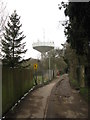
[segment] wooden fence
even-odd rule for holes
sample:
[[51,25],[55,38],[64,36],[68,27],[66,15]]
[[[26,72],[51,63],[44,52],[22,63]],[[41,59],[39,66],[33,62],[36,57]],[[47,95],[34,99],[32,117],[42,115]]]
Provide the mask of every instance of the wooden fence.
[[2,110],[3,114],[9,110],[7,109],[9,109],[21,98],[24,94],[25,93],[33,86],[33,75],[32,70],[28,69],[14,69],[2,68]]

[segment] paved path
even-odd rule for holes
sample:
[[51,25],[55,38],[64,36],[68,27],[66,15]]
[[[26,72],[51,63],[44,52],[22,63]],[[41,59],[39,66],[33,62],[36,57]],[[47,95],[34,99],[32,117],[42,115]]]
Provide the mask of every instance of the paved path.
[[86,120],[87,117],[88,119],[88,107],[87,103],[83,100],[78,91],[71,89],[69,82],[69,80],[68,75],[64,75],[63,79],[55,86],[54,87],[51,93],[51,95],[48,102],[48,109],[47,111],[46,118],[85,118],[85,120]]
[[45,115],[47,108],[47,103],[49,102],[47,102],[50,95],[51,91],[53,87],[60,79],[61,78],[58,78],[52,81],[52,82],[47,85],[46,85],[35,90],[28,94],[24,100],[13,110],[11,111],[7,114],[7,118],[44,118],[45,116]]
[[67,74],[64,75],[54,80],[50,83],[49,84],[39,88],[35,90],[28,94],[24,100],[12,111],[8,113],[7,117],[10,118],[42,118],[46,119],[51,118],[85,118],[85,120],[88,120],[86,119],[88,116],[88,106],[87,104],[82,98],[76,90],[71,89],[69,82],[69,79]]

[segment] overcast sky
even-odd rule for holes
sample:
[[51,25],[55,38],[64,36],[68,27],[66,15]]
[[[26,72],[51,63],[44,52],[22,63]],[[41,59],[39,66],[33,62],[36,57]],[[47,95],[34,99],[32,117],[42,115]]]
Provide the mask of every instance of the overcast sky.
[[[26,40],[26,47],[28,50],[25,56],[25,58],[31,58],[29,57],[38,58],[40,57],[40,53],[33,49],[32,46],[33,42],[42,41],[54,41],[55,47],[57,47],[61,48],[61,44],[64,43],[65,43],[66,39],[64,35],[64,30],[63,26],[58,22],[61,21],[65,20],[65,17],[62,9],[61,12],[58,8],[58,3],[59,5],[62,1],[63,0],[3,0],[7,2],[7,10],[10,16],[14,10],[17,10],[17,14],[20,16],[21,16],[20,22],[22,23],[22,27],[21,29],[24,33],[25,36],[26,34],[25,42]],[[43,36],[45,36],[45,39],[43,39]],[[63,1],[68,1],[69,0],[65,0]]]

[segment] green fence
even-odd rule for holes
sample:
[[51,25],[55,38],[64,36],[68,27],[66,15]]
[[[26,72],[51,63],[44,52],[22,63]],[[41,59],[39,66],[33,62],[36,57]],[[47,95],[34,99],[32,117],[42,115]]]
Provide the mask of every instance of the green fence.
[[8,111],[8,109],[12,107],[24,94],[25,93],[33,86],[33,74],[31,70],[27,69],[16,69],[12,70],[14,69],[3,68],[2,71],[2,110],[3,114]]

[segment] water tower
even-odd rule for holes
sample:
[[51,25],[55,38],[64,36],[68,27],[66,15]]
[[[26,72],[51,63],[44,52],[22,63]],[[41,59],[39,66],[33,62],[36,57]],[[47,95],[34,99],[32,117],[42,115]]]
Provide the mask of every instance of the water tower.
[[[46,52],[48,52],[53,49],[54,49],[54,42],[42,42],[38,41],[38,42],[32,44],[33,48],[34,49],[40,52],[41,53],[41,57],[43,60],[43,56],[44,56]],[[49,58],[49,77],[50,75],[50,56]],[[49,78],[51,79],[50,76]]]

